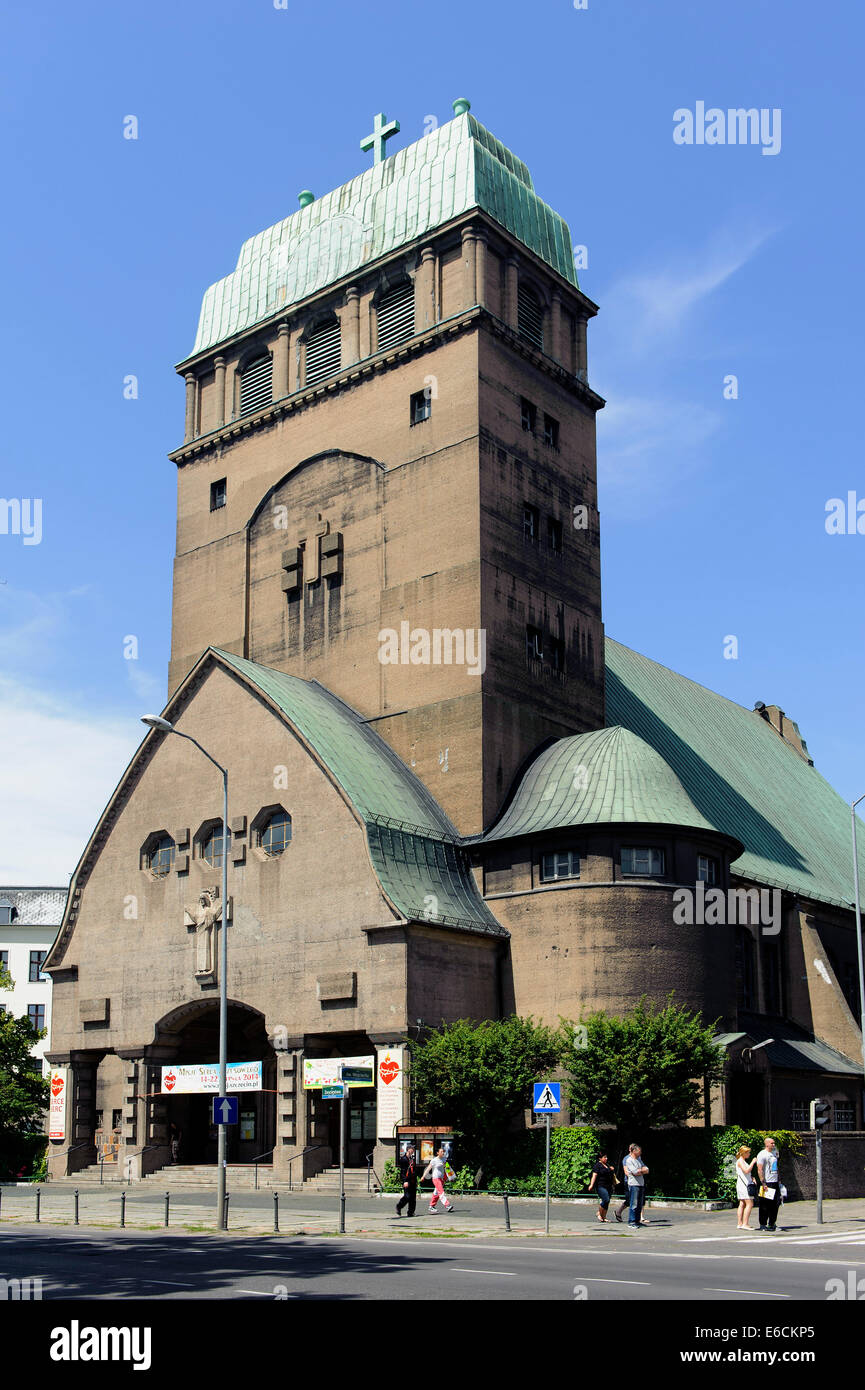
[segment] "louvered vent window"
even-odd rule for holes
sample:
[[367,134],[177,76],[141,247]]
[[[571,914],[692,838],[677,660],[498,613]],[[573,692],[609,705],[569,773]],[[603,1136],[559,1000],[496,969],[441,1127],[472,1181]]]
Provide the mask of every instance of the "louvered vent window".
[[518,289],[518,324],[519,336],[539,349],[543,351],[543,312],[541,302],[533,290],[521,284]]
[[245,415],[262,408],[272,402],[272,358],[268,354],[252,362],[244,369],[241,379],[240,404],[240,414]]
[[414,287],[410,282],[399,286],[385,295],[378,303],[377,312],[377,350],[383,351],[409,340],[414,334]]
[[305,378],[307,387],[339,372],[341,363],[340,323],[334,318],[319,326],[312,331],[306,341],[306,367]]

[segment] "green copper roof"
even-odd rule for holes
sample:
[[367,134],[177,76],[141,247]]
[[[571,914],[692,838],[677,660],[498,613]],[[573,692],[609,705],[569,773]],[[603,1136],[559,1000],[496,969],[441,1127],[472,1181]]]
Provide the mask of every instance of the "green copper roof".
[[455,828],[430,793],[379,735],[360,716],[317,682],[292,676],[218,650],[216,654],[277,706],[325,764],[365,822],[371,858],[384,890],[405,917],[507,937],[507,931],[498,923],[478,891]]
[[674,825],[704,831],[713,831],[667,763],[647,742],[625,728],[612,727],[560,739],[541,752],[528,769],[505,813],[484,839],[495,840],[577,826],[633,823]]
[[192,356],[247,329],[472,209],[483,210],[570,283],[577,286],[569,229],[563,219],[535,194],[528,168],[470,114],[464,113],[243,243],[235,271],[206,290]]
[[[742,877],[846,908],[853,899],[851,810],[816,769],[803,760],[762,717],[607,638],[606,647],[606,694],[608,723],[626,727],[650,744],[674,771],[691,799],[711,824],[744,843],[745,850],[733,868]],[[860,842],[860,873],[865,877],[865,830],[863,826]]]

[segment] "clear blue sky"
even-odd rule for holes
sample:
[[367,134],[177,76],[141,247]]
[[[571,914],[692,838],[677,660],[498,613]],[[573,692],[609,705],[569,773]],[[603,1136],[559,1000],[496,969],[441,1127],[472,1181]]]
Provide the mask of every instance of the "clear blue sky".
[[[426,116],[449,119],[453,97],[469,96],[474,114],[529,164],[538,192],[568,219],[574,240],[589,247],[581,284],[602,310],[590,328],[590,382],[609,402],[598,423],[605,619],[609,634],[746,705],[778,702],[799,724],[819,768],[847,799],[865,791],[862,715],[864,535],[826,535],[826,500],[864,487],[861,428],[862,7],[758,0],[696,6],[692,0],[591,0],[578,12],[571,1],[365,5],[206,0],[130,5],[49,2],[6,10],[2,70],[5,439],[0,495],[43,498],[42,543],[0,534],[0,716],[4,729],[1,882],[64,882],[139,736],[138,714],[165,701],[176,474],[165,453],[182,441],[183,387],[172,366],[190,350],[203,290],[233,268],[242,240],[295,210],[298,190],[328,191],[366,166],[357,143],[380,108],[403,125],[390,150],[421,137]],[[767,157],[758,146],[675,145],[673,111],[705,106],[781,108],[781,153]],[[123,140],[123,117],[138,116],[140,139]],[[139,661],[123,660],[125,636],[138,637]],[[122,399],[126,375],[139,377],[139,399]],[[726,375],[738,376],[739,399],[723,399]],[[738,660],[723,659],[726,636],[738,637]]]

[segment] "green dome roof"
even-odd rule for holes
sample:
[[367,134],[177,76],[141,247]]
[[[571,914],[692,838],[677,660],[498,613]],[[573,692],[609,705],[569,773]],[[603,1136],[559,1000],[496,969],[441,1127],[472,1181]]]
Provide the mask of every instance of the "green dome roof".
[[516,792],[498,823],[483,838],[495,840],[584,825],[631,824],[667,824],[715,834],[719,833],[696,807],[668,763],[644,740],[624,727],[610,727],[558,740],[537,756],[522,778]]

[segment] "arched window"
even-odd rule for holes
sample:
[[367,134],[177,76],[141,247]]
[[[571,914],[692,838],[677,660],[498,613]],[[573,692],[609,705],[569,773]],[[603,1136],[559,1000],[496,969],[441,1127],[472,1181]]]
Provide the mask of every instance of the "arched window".
[[170,873],[175,851],[174,841],[167,834],[152,838],[146,856],[147,867],[155,877],[165,877]]
[[537,294],[531,287],[520,282],[518,289],[518,331],[520,337],[542,351],[544,347],[543,322],[543,307]]
[[269,857],[275,857],[283,853],[291,839],[292,831],[291,818],[289,814],[283,810],[279,810],[271,815],[261,826],[259,830],[259,845]]
[[311,330],[306,340],[305,369],[305,385],[310,386],[338,372],[341,364],[341,345],[340,324],[334,315]]
[[249,362],[243,369],[240,381],[240,416],[245,415],[262,408],[272,402],[272,359],[270,354],[265,354]]
[[[221,868],[223,860],[223,829],[222,822],[218,822],[206,835],[201,842],[201,856],[211,867]],[[232,832],[228,831],[228,847],[230,848]]]
[[385,293],[378,302],[376,311],[377,321],[377,351],[383,351],[407,341],[414,335],[414,287],[411,281],[406,281]]

